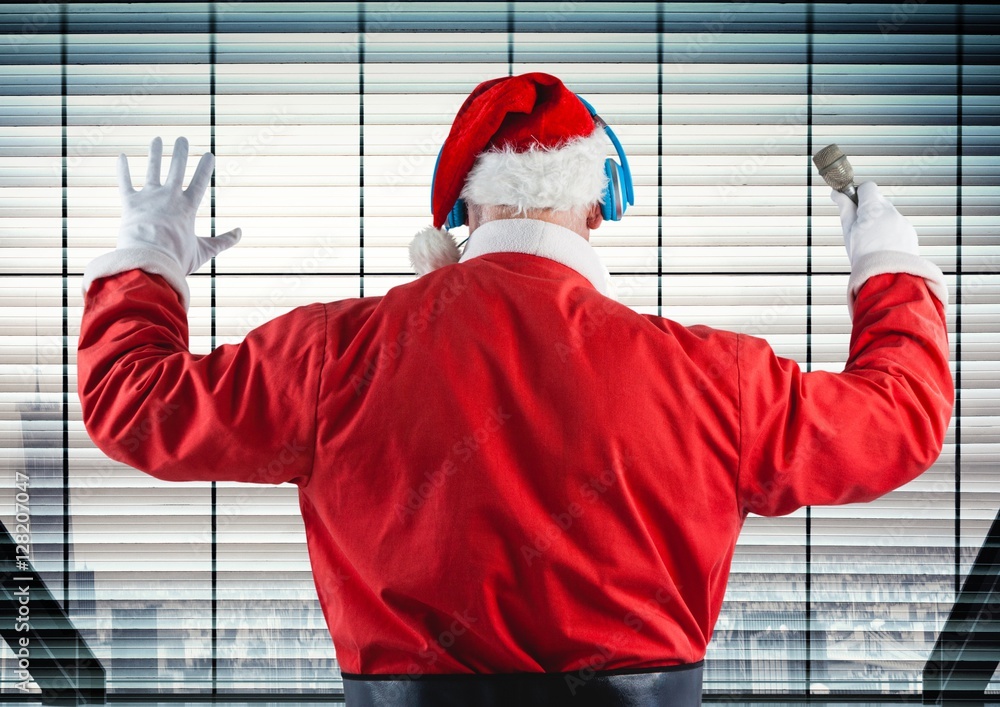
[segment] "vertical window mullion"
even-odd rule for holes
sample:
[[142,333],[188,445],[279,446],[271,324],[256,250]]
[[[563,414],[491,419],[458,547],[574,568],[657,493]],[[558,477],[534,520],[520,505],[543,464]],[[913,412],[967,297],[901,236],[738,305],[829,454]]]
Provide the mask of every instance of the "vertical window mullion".
[[[813,266],[812,249],[813,243],[812,198],[813,168],[811,156],[814,152],[813,137],[813,53],[814,31],[814,3],[806,3],[806,73],[807,137],[805,161],[806,203],[806,322],[806,350],[805,371],[812,371],[812,322]],[[811,694],[812,666],[812,508],[808,505],[805,510],[805,597],[804,618],[805,622],[804,633],[805,695]]]
[[956,61],[956,223],[955,267],[956,275],[955,300],[955,397],[953,413],[955,442],[955,495],[954,504],[955,514],[954,525],[955,531],[954,544],[955,548],[954,565],[954,590],[956,598],[962,587],[961,517],[961,444],[962,424],[962,268],[962,199],[963,101],[964,25],[964,3],[957,3],[955,11]]
[[656,248],[657,258],[657,316],[663,316],[663,143],[663,91],[664,87],[663,76],[664,54],[664,12],[663,3],[656,4],[657,63],[657,244]]
[[365,213],[364,193],[365,181],[364,159],[365,153],[364,136],[365,118],[364,96],[365,92],[364,79],[365,51],[365,36],[366,28],[365,1],[361,0],[358,4],[358,75],[359,109],[358,117],[359,123],[359,297],[364,297],[365,289],[364,253],[365,245],[364,239]]
[[[218,695],[218,487],[216,481],[210,483],[211,522],[211,547],[210,552],[211,578],[211,695]],[[216,2],[211,2],[209,6],[209,65],[210,121],[210,153],[216,154],[216,70],[217,28]],[[210,258],[210,349],[215,351],[217,343],[217,278],[216,257]],[[216,237],[216,171],[213,170],[209,187],[210,201],[210,237]]]
[[62,466],[63,538],[62,542],[63,558],[62,580],[63,606],[69,610],[70,559],[69,452],[69,298],[68,280],[69,276],[68,207],[68,107],[67,102],[68,16],[67,3],[61,3],[60,8],[61,101],[61,178],[62,200],[61,208],[62,282],[61,293],[62,319]]

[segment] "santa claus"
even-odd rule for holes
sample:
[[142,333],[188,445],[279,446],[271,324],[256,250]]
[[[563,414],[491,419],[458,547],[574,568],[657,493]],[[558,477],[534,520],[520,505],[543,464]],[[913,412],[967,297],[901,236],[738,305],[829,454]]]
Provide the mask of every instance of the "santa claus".
[[[945,316],[948,292],[940,269],[919,255],[915,231],[870,182],[859,185],[859,206],[836,192],[851,269],[846,302],[854,325],[844,372],[806,372],[756,337],[636,312],[611,298],[610,278],[589,241],[590,230],[623,214],[632,198],[627,161],[596,112],[552,75],[532,73],[484,82],[463,103],[441,152],[433,180],[433,223],[410,248],[419,277],[380,296],[304,305],[253,330],[242,341],[200,356],[188,352],[187,275],[239,240],[239,230],[209,239],[193,235],[195,212],[210,180],[213,156],[205,154],[186,192],[182,185],[188,143],[178,139],[166,182],[159,184],[161,142],[153,141],[144,189],[133,191],[125,158],[120,161],[123,213],[117,248],[88,265],[78,355],[83,420],[92,439],[107,455],[163,480],[297,484],[315,583],[342,670],[348,705],[699,705],[703,660],[722,603],[736,539],[749,512],[775,517],[807,505],[868,502],[928,470],[940,453],[954,402]],[[447,230],[468,223],[470,239],[461,252]]]

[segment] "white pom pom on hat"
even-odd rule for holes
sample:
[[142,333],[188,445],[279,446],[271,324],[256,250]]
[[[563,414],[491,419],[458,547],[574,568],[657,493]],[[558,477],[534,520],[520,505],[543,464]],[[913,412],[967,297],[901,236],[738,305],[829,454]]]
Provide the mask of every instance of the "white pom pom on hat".
[[477,85],[459,110],[439,156],[432,191],[433,225],[418,232],[409,247],[410,260],[418,276],[459,261],[461,255],[452,235],[441,228],[460,196],[483,205],[510,205],[521,211],[530,208],[549,208],[557,211],[587,206],[600,201],[607,183],[604,167],[609,142],[582,101],[555,76],[534,72],[517,76],[492,79]]
[[459,262],[460,256],[459,250],[452,235],[447,231],[430,225],[418,232],[409,246],[409,255],[410,261],[417,275],[421,276],[442,267]]

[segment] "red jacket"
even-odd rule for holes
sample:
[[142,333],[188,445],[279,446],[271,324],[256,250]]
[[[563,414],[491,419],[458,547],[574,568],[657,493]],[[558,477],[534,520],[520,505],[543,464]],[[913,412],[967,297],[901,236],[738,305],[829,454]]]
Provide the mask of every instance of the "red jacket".
[[[163,278],[136,269],[94,281],[87,294],[79,344],[79,389],[87,431],[106,455],[165,480],[223,480],[297,484],[318,595],[344,672],[368,674],[558,671],[664,666],[703,659],[722,603],[736,538],[748,513],[781,516],[803,506],[873,500],[929,469],[941,450],[954,398],[943,304],[920,276],[895,272],[872,276],[857,295],[848,363],[843,373],[803,372],[759,338],[638,313],[602,294],[589,243],[556,227],[542,227],[531,244],[504,246],[503,222],[491,231],[484,224],[480,252],[379,296],[302,306],[205,355],[189,354],[186,310]],[[532,255],[513,251],[544,252],[559,237],[578,238],[573,257]]]

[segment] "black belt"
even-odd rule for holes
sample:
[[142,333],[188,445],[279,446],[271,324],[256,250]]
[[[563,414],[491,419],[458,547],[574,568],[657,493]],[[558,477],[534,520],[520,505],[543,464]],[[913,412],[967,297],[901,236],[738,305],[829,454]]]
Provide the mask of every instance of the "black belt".
[[343,674],[346,707],[530,707],[536,705],[585,707],[696,707],[701,705],[703,661],[691,664],[652,669],[597,671],[587,669],[564,673],[462,674],[437,674],[412,677],[396,675]]

